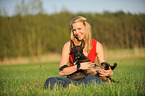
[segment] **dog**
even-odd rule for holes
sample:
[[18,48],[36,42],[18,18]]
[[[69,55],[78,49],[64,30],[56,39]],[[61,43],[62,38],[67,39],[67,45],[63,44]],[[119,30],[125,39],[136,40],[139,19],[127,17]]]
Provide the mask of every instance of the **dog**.
[[[112,66],[108,63],[107,62],[103,62],[102,61],[101,66],[97,66],[95,63],[91,70],[79,70],[75,72],[74,73],[67,76],[69,78],[73,80],[78,80],[87,76],[88,75],[95,75],[101,79],[102,81],[107,82],[111,82],[109,81],[113,82],[117,82],[115,81],[110,77],[108,76],[100,76],[99,70],[103,69],[106,70],[113,70],[117,67],[117,63],[113,63],[115,64]],[[74,55],[74,61],[73,65],[81,66],[80,65],[80,63],[85,62],[90,62],[90,60],[83,54],[83,50],[85,45],[85,43],[83,39],[81,43],[79,46],[75,46],[74,42],[71,40],[71,46],[72,52]]]
[[[117,63],[113,63],[115,64],[112,66],[108,63],[106,62],[102,62],[100,68],[100,69],[109,70],[113,70],[117,67]],[[111,82],[110,81],[115,83],[119,83],[119,82],[114,80],[109,76],[100,76],[100,72],[99,74],[98,70],[96,76],[98,77],[103,81],[107,83]]]

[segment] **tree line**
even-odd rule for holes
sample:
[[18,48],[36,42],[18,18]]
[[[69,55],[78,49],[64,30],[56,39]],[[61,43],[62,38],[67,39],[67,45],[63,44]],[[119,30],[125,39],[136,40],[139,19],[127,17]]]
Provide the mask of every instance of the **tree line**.
[[33,15],[32,14],[21,16],[23,15],[18,14],[14,16],[10,17],[4,16],[0,16],[0,57],[1,61],[5,58],[17,57],[30,56],[39,56],[45,54],[49,52],[56,52],[61,53],[62,48],[65,42],[66,42],[71,39],[70,38],[70,23],[72,19],[76,16],[80,15],[86,17],[91,26],[92,32],[92,37],[102,43],[104,48],[107,49],[115,49],[130,48],[139,47],[137,48],[145,47],[145,14],[137,14],[125,13],[122,11],[120,11],[113,13],[106,11],[105,12],[101,14],[97,13],[78,13],[74,14],[68,11],[62,11],[62,12],[49,15],[48,14],[40,13]]

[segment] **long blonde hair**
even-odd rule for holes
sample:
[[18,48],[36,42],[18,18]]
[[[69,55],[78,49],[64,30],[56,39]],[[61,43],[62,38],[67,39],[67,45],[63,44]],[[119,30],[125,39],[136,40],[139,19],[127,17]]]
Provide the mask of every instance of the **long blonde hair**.
[[72,30],[73,28],[72,24],[75,23],[82,22],[86,29],[85,43],[85,47],[87,51],[87,53],[89,53],[92,47],[91,36],[91,28],[89,23],[88,23],[86,18],[81,16],[78,16],[74,18],[71,23],[71,40],[74,40],[75,38]]

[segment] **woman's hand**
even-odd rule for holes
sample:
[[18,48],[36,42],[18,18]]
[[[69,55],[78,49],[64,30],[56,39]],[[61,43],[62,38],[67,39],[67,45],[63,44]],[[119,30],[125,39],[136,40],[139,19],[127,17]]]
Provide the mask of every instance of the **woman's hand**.
[[90,62],[82,62],[84,63],[80,63],[80,68],[78,69],[87,70],[92,69],[92,68],[94,65],[94,63]]
[[99,71],[101,77],[102,76],[112,76],[113,75],[113,71],[111,70],[106,70],[102,69]]

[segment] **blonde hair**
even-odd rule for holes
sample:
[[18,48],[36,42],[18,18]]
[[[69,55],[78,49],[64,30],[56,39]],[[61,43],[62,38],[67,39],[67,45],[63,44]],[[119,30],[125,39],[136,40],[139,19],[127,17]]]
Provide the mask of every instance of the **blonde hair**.
[[75,23],[82,22],[86,29],[85,43],[85,48],[87,49],[87,53],[89,53],[92,48],[91,35],[91,29],[90,25],[87,21],[87,19],[81,16],[78,16],[74,18],[71,23],[71,40],[75,39],[74,35],[73,34],[73,30],[72,32],[73,27],[72,24]]

